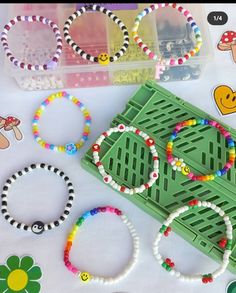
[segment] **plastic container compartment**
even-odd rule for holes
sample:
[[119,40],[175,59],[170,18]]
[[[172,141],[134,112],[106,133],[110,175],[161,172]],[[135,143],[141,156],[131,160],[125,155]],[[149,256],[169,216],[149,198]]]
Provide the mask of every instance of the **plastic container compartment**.
[[[151,60],[137,47],[132,38],[131,31],[136,15],[145,8],[147,4],[136,4],[136,9],[122,10],[113,10],[116,15],[122,19],[130,33],[130,45],[126,54],[120,58],[117,62],[104,66],[84,60],[71,49],[65,41],[59,66],[54,71],[35,72],[25,71],[16,67],[7,59],[5,63],[6,70],[23,90],[29,90],[86,87],[142,83],[147,80],[155,78],[155,62]],[[165,8],[154,12],[144,17],[140,26],[139,33],[143,40],[156,52],[161,52],[162,56],[182,56],[184,52],[193,46],[194,39],[190,27],[186,23],[185,17],[172,8]],[[84,14],[73,23],[70,30],[72,38],[88,53],[98,55],[103,52],[107,52],[111,55],[118,51],[122,44],[123,38],[121,31],[114,22],[103,14],[98,12],[90,12]],[[22,60],[35,63],[43,62],[48,59],[55,49],[55,40],[52,32],[47,26],[37,23],[18,23],[9,34],[9,45],[15,56]],[[203,45],[199,54],[187,61],[184,65],[168,68],[161,76],[161,81],[191,80],[199,78],[205,66],[213,58],[213,53],[203,5],[199,4],[183,4],[186,8],[190,10],[201,30],[203,38]],[[58,24],[62,35],[64,23],[70,14],[76,10],[76,4],[19,4],[10,7],[9,18],[22,14],[23,15],[40,14],[53,20]],[[130,4],[126,4],[128,9]]]
[[[236,165],[225,175],[209,182],[191,181],[180,172],[173,171],[172,167],[167,163],[165,150],[168,139],[176,123],[187,119],[198,118],[216,119],[206,113],[177,97],[154,82],[147,82],[138,89],[129,100],[123,112],[113,119],[111,127],[121,123],[134,126],[145,132],[155,140],[160,160],[160,175],[156,183],[150,188],[142,193],[131,196],[121,193],[120,194],[157,219],[162,221],[174,210],[195,198],[212,202],[223,209],[231,218],[234,238],[230,260],[229,269],[236,274],[236,229]],[[106,170],[117,182],[130,188],[141,185],[148,180],[152,167],[152,156],[143,139],[132,133],[115,134],[105,139],[100,152],[100,158]],[[174,148],[174,155],[179,158],[183,158],[193,172],[199,174],[209,174],[222,167],[228,158],[228,152],[225,139],[217,130],[208,125],[202,126],[185,127],[176,140]],[[195,211],[191,210],[174,221],[172,226],[175,231],[197,248],[218,262],[222,261],[223,250],[218,245],[219,240],[225,236],[225,226],[221,218],[208,208],[203,208]],[[92,160],[91,147],[82,160],[83,167],[103,182],[102,178]],[[234,141],[236,138],[236,131],[225,125],[223,126],[231,132]]]

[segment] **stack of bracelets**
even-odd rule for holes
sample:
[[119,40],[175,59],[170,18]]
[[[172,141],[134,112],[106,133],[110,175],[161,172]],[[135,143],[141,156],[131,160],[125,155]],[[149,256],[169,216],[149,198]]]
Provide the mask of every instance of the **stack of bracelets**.
[[[172,165],[173,170],[181,171],[183,175],[186,175],[189,179],[193,180],[206,181],[210,181],[227,173],[230,168],[234,165],[235,157],[235,144],[232,138],[230,133],[222,126],[217,122],[213,120],[203,119],[191,119],[181,122],[177,123],[171,135],[167,144],[166,152],[167,158],[168,163]],[[217,129],[225,138],[227,142],[229,150],[229,159],[223,168],[214,172],[214,174],[204,175],[195,175],[185,163],[183,159],[179,158],[173,157],[173,145],[174,141],[177,137],[179,131],[183,128],[189,126],[193,126],[195,125],[208,125],[213,127]]]
[[[83,59],[88,60],[92,62],[97,62],[101,65],[107,65],[111,62],[113,62],[117,61],[120,57],[124,55],[129,45],[129,35],[126,27],[122,21],[111,11],[110,10],[98,5],[87,5],[80,8],[80,9],[76,11],[70,16],[69,17],[65,23],[64,28],[64,36],[66,41],[72,48],[76,53],[80,55]],[[104,52],[95,57],[90,54],[88,54],[83,50],[74,42],[69,33],[69,31],[70,27],[75,19],[80,16],[87,11],[98,11],[103,13],[113,20],[119,27],[121,30],[123,34],[124,41],[122,46],[118,52],[113,55],[115,56],[109,56],[108,52]]]
[[[89,133],[90,133],[91,117],[89,112],[85,107],[78,99],[64,91],[50,95],[45,101],[42,102],[40,107],[36,110],[33,120],[33,134],[36,141],[43,147],[47,149],[53,150],[57,152],[64,152],[69,155],[74,155],[84,144],[87,141]],[[48,143],[41,138],[39,132],[39,120],[44,111],[47,106],[57,99],[61,99],[64,98],[68,100],[73,102],[81,111],[83,114],[85,121],[85,125],[83,130],[82,137],[77,143],[67,143],[65,146],[61,145],[55,145],[51,143]]]
[[[211,282],[222,274],[223,274],[227,267],[229,263],[229,258],[231,254],[232,250],[232,246],[233,236],[232,232],[233,230],[231,222],[229,218],[221,208],[210,202],[204,201],[198,201],[196,198],[188,203],[188,205],[179,208],[168,216],[168,217],[164,222],[154,241],[153,249],[154,255],[160,265],[172,275],[183,281],[192,282],[197,281],[201,281],[205,284]],[[212,210],[222,218],[225,224],[226,228],[226,238],[222,238],[219,243],[219,246],[225,250],[223,256],[223,261],[220,267],[212,273],[205,274],[187,275],[180,273],[175,267],[175,263],[169,258],[163,258],[159,251],[159,243],[163,236],[168,237],[171,230],[170,226],[173,221],[180,216],[189,211],[195,209],[202,208],[208,208]]]
[[[61,55],[62,51],[62,40],[58,26],[51,20],[44,17],[42,16],[35,15],[31,16],[18,16],[11,20],[4,26],[4,30],[1,34],[1,41],[7,58],[16,66],[22,69],[27,70],[35,71],[36,70],[44,70],[55,69],[58,63],[60,55]],[[11,27],[18,23],[19,22],[40,22],[47,25],[52,29],[56,39],[57,44],[56,47],[56,51],[50,61],[49,61],[44,64],[35,65],[31,64],[27,64],[18,60],[16,57],[14,57],[8,46],[8,32],[10,31]]]
[[[139,238],[133,225],[129,220],[126,215],[123,214],[119,209],[109,206],[103,207],[98,207],[84,213],[77,221],[70,233],[68,237],[64,252],[64,262],[67,269],[77,276],[83,282],[93,281],[105,284],[111,284],[115,283],[119,281],[128,275],[133,268],[137,262],[137,260],[139,253]],[[96,215],[100,213],[104,213],[106,212],[111,213],[119,216],[122,221],[127,227],[132,237],[133,241],[133,251],[131,259],[128,264],[124,271],[115,277],[102,277],[94,276],[87,272],[82,271],[74,266],[70,261],[69,256],[70,258],[70,253],[75,236],[80,229],[85,220],[90,217]]]
[[[2,195],[2,204],[1,211],[4,217],[13,227],[38,234],[42,234],[45,231],[53,229],[61,225],[67,218],[71,210],[74,198],[74,189],[72,183],[67,175],[62,171],[57,168],[53,167],[53,166],[42,163],[38,163],[36,164],[32,164],[28,167],[26,167],[20,171],[15,173],[8,179],[4,185]],[[30,227],[26,224],[18,222],[10,214],[8,208],[8,198],[7,198],[9,190],[12,184],[20,177],[25,175],[30,172],[36,169],[41,169],[52,172],[61,177],[65,182],[67,186],[69,197],[68,195],[68,200],[63,213],[58,220],[52,222],[48,224],[44,224],[44,223],[40,221],[35,221]]]
[[[181,65],[186,62],[189,58],[193,57],[200,49],[202,45],[202,39],[200,30],[194,20],[190,12],[184,8],[180,5],[175,3],[171,4],[172,3],[163,3],[159,4],[153,4],[149,7],[144,9],[143,11],[139,13],[135,19],[135,24],[132,30],[133,38],[136,43],[141,50],[151,59],[158,62],[157,65],[160,71],[160,75],[167,66],[174,66]],[[171,57],[168,59],[164,59],[153,52],[149,49],[147,45],[140,37],[138,33],[139,26],[143,17],[150,13],[154,11],[163,8],[167,8],[165,7],[170,7],[175,9],[186,17],[187,21],[191,27],[195,35],[196,41],[196,47],[191,50],[181,57],[177,58]]]

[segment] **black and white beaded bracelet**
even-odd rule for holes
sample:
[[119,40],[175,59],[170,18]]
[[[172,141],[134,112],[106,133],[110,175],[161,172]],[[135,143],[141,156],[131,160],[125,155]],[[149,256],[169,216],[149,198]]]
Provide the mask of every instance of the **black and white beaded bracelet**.
[[[71,46],[73,50],[79,54],[83,59],[88,60],[92,62],[97,62],[102,65],[107,65],[111,62],[115,62],[116,61],[122,56],[123,56],[127,49],[129,45],[129,34],[127,29],[123,22],[111,11],[108,9],[104,7],[97,5],[93,4],[95,5],[87,5],[82,7],[71,15],[69,16],[64,25],[64,37],[67,43]],[[92,54],[88,54],[76,44],[69,34],[69,30],[71,25],[76,18],[79,17],[84,13],[91,10],[101,12],[108,16],[110,18],[118,25],[121,30],[123,34],[124,41],[122,46],[118,52],[113,55],[115,56],[109,56],[109,54],[105,52],[100,54],[96,57],[91,55]]]
[[[42,234],[44,232],[52,229],[62,224],[67,218],[70,212],[74,198],[75,194],[74,193],[74,189],[72,183],[69,178],[64,172],[53,166],[42,163],[38,163],[36,164],[32,164],[28,167],[26,167],[20,171],[13,174],[6,182],[3,188],[2,196],[2,204],[1,211],[4,217],[13,227],[38,234]],[[43,222],[39,221],[34,222],[31,226],[26,225],[28,224],[21,223],[15,220],[10,214],[8,208],[8,193],[11,186],[17,179],[22,176],[28,174],[26,173],[31,172],[35,169],[41,169],[53,172],[64,180],[67,186],[69,196],[63,213],[58,220],[52,222],[48,224],[44,224]]]

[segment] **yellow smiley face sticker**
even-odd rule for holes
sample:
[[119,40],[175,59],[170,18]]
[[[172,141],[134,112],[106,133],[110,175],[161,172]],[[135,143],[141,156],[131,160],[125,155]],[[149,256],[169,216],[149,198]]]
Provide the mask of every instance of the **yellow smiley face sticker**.
[[182,166],[181,171],[183,175],[188,175],[190,172],[190,168],[187,166],[183,167]]
[[91,278],[91,275],[87,272],[81,272],[80,277],[80,279],[84,282],[89,282]]
[[236,92],[233,92],[231,88],[225,85],[219,85],[214,91],[214,99],[217,106],[219,110],[222,115],[226,115],[234,113],[236,113]]
[[110,58],[108,54],[106,53],[101,53],[100,55],[99,53],[98,60],[99,64],[104,65],[108,65],[110,61]]

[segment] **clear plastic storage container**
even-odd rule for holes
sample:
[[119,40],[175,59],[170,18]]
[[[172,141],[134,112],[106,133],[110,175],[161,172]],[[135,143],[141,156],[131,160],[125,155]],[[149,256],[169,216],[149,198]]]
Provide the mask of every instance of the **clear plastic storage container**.
[[[133,41],[131,31],[134,24],[134,20],[138,13],[150,4],[126,4],[126,9],[122,6],[122,10],[112,10],[126,25],[130,34],[130,45],[126,53],[117,61],[105,66],[85,60],[74,52],[70,46],[63,40],[63,51],[59,64],[55,70],[41,71],[26,71],[16,67],[7,58],[5,64],[6,72],[15,79],[20,88],[27,90],[86,87],[143,83],[144,81],[155,78],[155,68],[156,62],[148,58]],[[168,7],[154,12],[144,17],[139,28],[139,35],[148,45],[151,49],[167,58],[171,56],[183,56],[186,51],[193,47],[194,41],[194,36],[184,16],[174,9]],[[87,52],[96,56],[103,52],[107,52],[111,55],[118,51],[123,42],[123,35],[117,25],[105,15],[99,12],[88,12],[75,20],[70,29],[70,33],[75,42]],[[9,46],[13,53],[18,59],[35,64],[42,63],[49,59],[55,50],[56,43],[53,33],[48,26],[36,22],[32,23],[21,22],[16,24],[9,33]],[[199,78],[205,66],[214,57],[203,4],[183,4],[184,7],[190,10],[202,33],[203,43],[200,52],[181,66],[174,66],[167,68],[161,76],[160,82],[190,80]],[[63,28],[65,20],[76,10],[77,4],[19,4],[11,6],[9,13],[9,20],[18,15],[41,15],[51,19],[58,24],[63,38]]]

